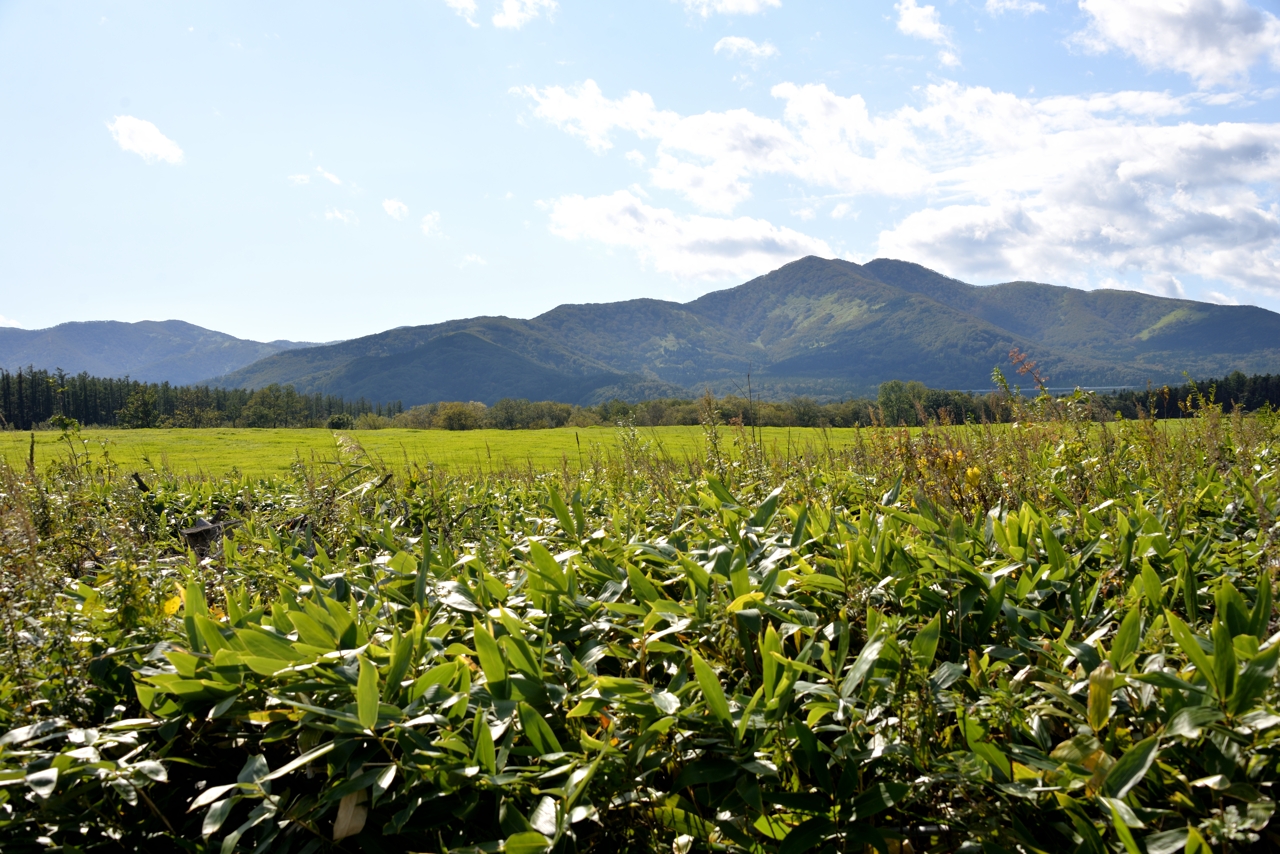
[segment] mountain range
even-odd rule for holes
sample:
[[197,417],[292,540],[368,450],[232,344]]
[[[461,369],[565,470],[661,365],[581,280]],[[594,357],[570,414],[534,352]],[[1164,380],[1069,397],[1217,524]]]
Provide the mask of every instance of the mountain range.
[[[209,349],[174,358],[166,380],[187,382],[195,374],[220,387],[254,387],[291,382],[298,390],[413,404],[444,400],[494,401],[505,396],[590,403],[616,396],[631,399],[698,394],[707,387],[720,394],[750,390],[770,399],[804,395],[826,398],[873,393],[881,381],[911,378],[939,388],[990,388],[992,367],[1009,367],[1009,352],[1015,346],[1035,359],[1053,386],[1131,386],[1182,381],[1184,371],[1196,377],[1280,371],[1280,314],[1252,306],[1224,306],[1116,290],[1085,290],[1021,281],[989,286],[970,285],[909,262],[881,258],[862,265],[808,256],[746,283],[686,303],[641,299],[612,303],[563,305],[534,318],[480,317],[397,329],[327,345],[246,342],[228,337],[216,364]],[[251,347],[275,349],[227,368]],[[5,330],[0,330],[0,364],[14,364],[5,351]],[[147,367],[152,376],[169,370],[157,360]]]
[[82,372],[101,377],[128,377],[145,382],[195,383],[215,375],[234,371],[272,354],[294,348],[316,346],[311,343],[286,341],[258,342],[238,338],[178,320],[129,322],[111,321],[71,322],[40,330],[0,328],[0,367],[12,370],[29,366],[51,370],[62,369],[73,375]]
[[753,391],[776,399],[802,394],[824,397],[871,393],[886,379],[917,379],[934,388],[989,388],[993,366],[1008,367],[1011,347],[1030,353],[1055,386],[1128,386],[1181,381],[1183,371],[1199,376],[1280,371],[1280,314],[1253,306],[1223,306],[1116,290],[1084,290],[1029,282],[972,286],[912,263],[881,258],[863,265],[808,256],[739,286],[683,303],[646,299],[600,304],[563,305],[530,320],[483,317],[398,329],[325,346],[281,352],[214,380],[221,385],[256,387],[275,382],[352,397],[413,403],[457,399],[490,402],[506,396],[588,403],[613,396],[634,398],[746,390],[748,373]]

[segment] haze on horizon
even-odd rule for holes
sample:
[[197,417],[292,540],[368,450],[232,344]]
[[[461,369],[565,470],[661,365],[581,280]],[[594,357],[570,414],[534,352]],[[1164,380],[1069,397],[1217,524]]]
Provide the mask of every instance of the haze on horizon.
[[1280,310],[1280,8],[1274,0],[884,0],[863,4],[777,0],[419,0],[381,5],[37,3],[0,4],[0,324],[39,328],[73,320],[180,319],[247,338],[324,341],[483,313],[530,317],[562,303],[652,297],[685,301],[812,254],[864,262],[880,255],[913,261],[978,285],[1021,278],[1080,287],[1112,287]]

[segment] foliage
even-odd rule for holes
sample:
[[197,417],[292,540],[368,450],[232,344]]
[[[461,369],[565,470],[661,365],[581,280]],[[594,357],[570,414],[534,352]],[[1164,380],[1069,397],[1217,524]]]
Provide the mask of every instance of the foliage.
[[[1271,846],[1280,725],[1274,585],[1280,564],[1279,429],[1272,414],[1228,417],[1212,405],[1176,428],[1150,421],[1091,424],[1069,405],[1024,406],[1017,425],[866,431],[845,448],[771,454],[745,426],[721,428],[708,416],[703,454],[679,462],[627,430],[616,451],[548,475],[525,470],[451,477],[427,468],[385,468],[349,442],[341,466],[299,466],[283,480],[174,478],[71,457],[43,470],[0,469],[0,598],[6,659],[0,688],[0,834],[7,850],[479,851],[895,851],[1223,851]],[[201,518],[227,524],[225,539],[203,558],[179,534]]]

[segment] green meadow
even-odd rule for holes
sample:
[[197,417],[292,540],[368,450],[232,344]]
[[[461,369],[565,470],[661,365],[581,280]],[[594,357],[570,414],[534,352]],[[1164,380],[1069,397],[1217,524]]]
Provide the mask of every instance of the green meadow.
[[[532,468],[543,471],[590,464],[593,456],[606,456],[617,450],[621,437],[617,427],[458,431],[390,429],[336,433],[322,429],[86,429],[77,438],[52,431],[30,433],[0,432],[0,453],[11,466],[25,463],[31,453],[32,434],[37,467],[69,455],[72,449],[94,461],[112,460],[125,468],[166,470],[175,474],[219,476],[234,471],[257,478],[287,473],[295,463],[321,464],[337,460],[340,436],[347,437],[387,464],[428,465],[453,471],[501,471]],[[854,441],[859,429],[758,428],[756,432],[771,455],[787,456],[789,451],[844,445]],[[704,454],[704,434],[701,427],[637,428],[635,436],[653,451],[679,460]],[[722,430],[722,442],[729,453],[733,450],[733,430]]]

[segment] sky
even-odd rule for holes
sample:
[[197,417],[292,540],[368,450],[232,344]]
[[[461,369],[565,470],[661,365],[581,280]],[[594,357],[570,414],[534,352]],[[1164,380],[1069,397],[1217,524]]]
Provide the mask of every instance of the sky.
[[249,339],[327,341],[474,315],[533,316],[561,304],[652,297],[682,301],[743,282],[802,256],[907,259],[976,285],[1025,280],[1280,308],[1280,0],[844,0],[418,0],[380,3],[0,2],[0,324],[34,329],[74,320],[180,319]]

